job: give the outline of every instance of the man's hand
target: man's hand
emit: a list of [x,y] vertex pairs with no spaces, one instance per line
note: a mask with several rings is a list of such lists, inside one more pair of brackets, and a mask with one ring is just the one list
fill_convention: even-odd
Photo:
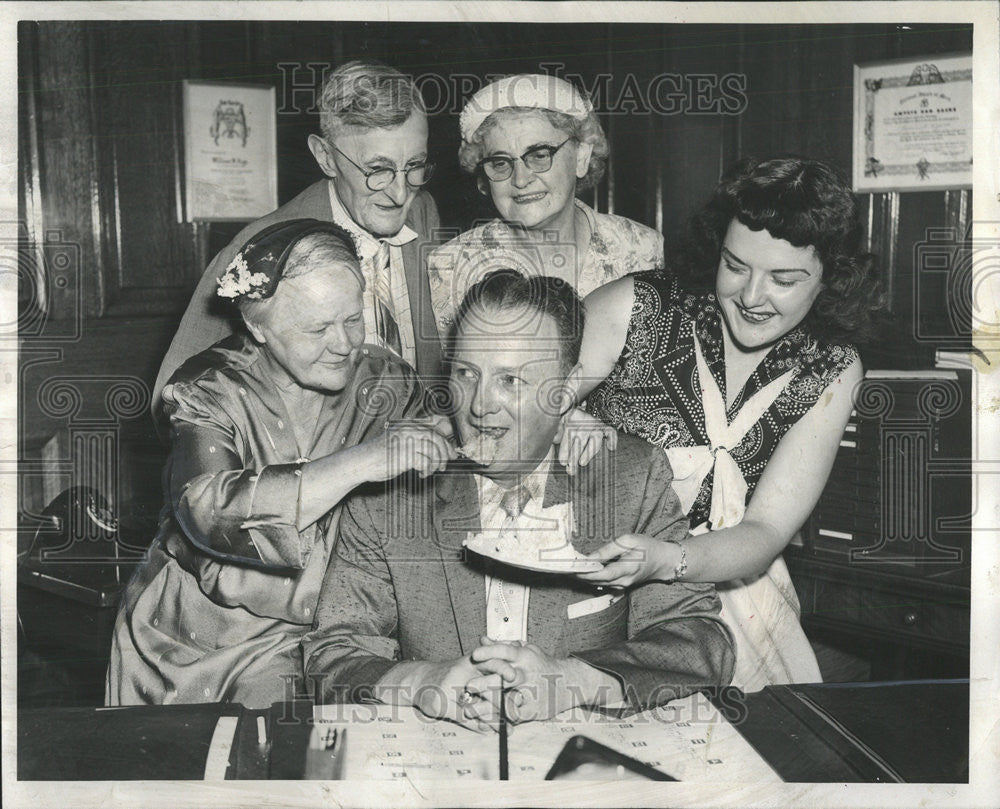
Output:
[[579,467],[585,466],[605,447],[612,452],[617,447],[617,431],[613,428],[580,408],[574,408],[563,417],[559,430],[554,440],[558,445],[558,460],[567,470],[568,474],[573,475]]
[[[472,652],[471,659],[474,664],[491,666],[490,670],[502,679],[504,688],[508,689],[506,709],[508,719],[513,723],[549,719],[578,705],[592,705],[618,701],[621,697],[621,688],[616,680],[579,660],[568,658],[555,658],[545,653],[535,644],[495,642],[483,636],[480,646]],[[484,696],[492,683],[487,678],[477,677],[468,681],[466,686],[471,692]]]
[[[451,661],[439,663],[419,661],[405,661],[396,666],[376,685],[375,694],[381,702],[412,705],[430,718],[448,720],[480,732],[497,731],[499,720],[498,708],[501,690],[500,670],[507,672],[509,666],[501,661],[488,660],[474,663],[468,656]],[[476,684],[475,691],[468,686],[473,680]]]
[[456,457],[456,452],[451,440],[453,432],[449,419],[445,416],[438,415],[420,419],[410,419],[389,424],[381,435],[363,444],[365,456],[363,463],[367,463],[370,470],[368,479],[374,482],[392,479],[410,470],[415,470],[423,479],[444,469],[448,462]]

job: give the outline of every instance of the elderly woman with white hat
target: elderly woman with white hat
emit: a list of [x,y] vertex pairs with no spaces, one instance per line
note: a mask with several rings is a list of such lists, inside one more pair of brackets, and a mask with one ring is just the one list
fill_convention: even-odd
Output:
[[601,181],[608,157],[608,142],[590,101],[568,81],[549,75],[518,74],[501,79],[482,88],[467,103],[460,116],[462,143],[458,153],[462,169],[475,175],[481,193],[489,194],[500,217],[475,227],[433,251],[428,260],[431,297],[439,327],[446,330],[467,289],[492,270],[511,267],[528,275],[558,276],[573,286],[581,297],[597,287],[632,272],[663,265],[663,235],[625,217],[599,213],[576,198],[576,193]]

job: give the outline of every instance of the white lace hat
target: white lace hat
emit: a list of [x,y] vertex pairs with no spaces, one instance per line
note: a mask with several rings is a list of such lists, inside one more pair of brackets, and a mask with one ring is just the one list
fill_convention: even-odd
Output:
[[517,74],[500,79],[480,89],[466,104],[461,113],[459,122],[462,139],[469,143],[473,135],[485,120],[494,112],[502,108],[517,107],[553,110],[578,119],[584,119],[594,111],[590,101],[569,82],[554,76],[543,74]]

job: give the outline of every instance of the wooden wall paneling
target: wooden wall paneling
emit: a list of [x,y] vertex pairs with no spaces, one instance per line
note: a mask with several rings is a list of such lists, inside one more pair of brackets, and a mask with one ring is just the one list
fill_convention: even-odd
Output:
[[[161,96],[134,94],[135,105],[107,103],[123,80],[109,54],[132,56],[135,63],[161,65],[161,47],[155,28],[145,26],[145,50],[123,47],[136,28],[97,29],[85,23],[22,23],[22,61],[35,67],[25,77],[28,101],[35,101],[35,116],[28,116],[27,143],[35,137],[41,216],[33,236],[44,248],[51,303],[43,344],[24,333],[21,340],[19,449],[29,500],[19,505],[32,511],[42,499],[72,484],[96,484],[116,507],[142,502],[139,512],[155,514],[160,499],[158,474],[148,475],[149,466],[162,467],[163,455],[147,419],[143,389],[150,385],[176,322],[156,299],[156,290],[140,292],[158,317],[126,319],[104,317],[122,309],[122,290],[157,257],[168,267],[177,266],[177,254],[170,249],[185,237],[178,229],[177,209],[148,204],[164,192],[176,201],[176,152],[172,152],[171,95]],[[157,120],[169,166],[165,191],[144,163],[130,163],[128,146],[119,139],[134,134],[127,126],[116,127],[136,111],[148,114],[147,121],[132,121],[141,138],[149,120]],[[145,229],[129,230],[130,214],[146,214]],[[184,304],[189,290],[179,284],[172,297]],[[172,240],[165,251],[158,248],[156,238],[166,233]],[[22,210],[32,209],[27,185],[22,192]],[[126,398],[108,396],[114,389],[127,390]],[[129,182],[143,193],[128,195]],[[143,260],[129,262],[130,249]]]
[[767,157],[791,153],[802,154],[807,150],[802,142],[803,108],[806,102],[798,91],[799,86],[808,82],[811,71],[809,34],[804,26],[773,27],[772,25],[750,28],[745,35],[743,68],[748,77],[748,106],[741,122],[741,144],[744,156]]
[[48,308],[48,290],[42,249],[43,227],[41,193],[40,152],[36,95],[38,87],[37,64],[38,30],[34,24],[21,21],[18,26],[18,125],[21,135],[18,139],[18,256],[18,332],[36,334],[43,330]]
[[959,25],[944,23],[927,23],[915,25],[892,25],[892,36],[890,40],[891,58],[918,56],[926,54],[972,51],[972,25]]
[[727,107],[722,135],[720,162],[720,175],[744,155],[742,143],[743,120],[748,102],[747,92],[751,80],[746,68],[746,31],[739,27],[729,39],[727,46],[728,68],[739,81],[736,90],[739,96],[737,109]]
[[888,58],[887,26],[802,25],[798,26],[756,26],[744,28],[743,68],[748,76],[750,103],[742,121],[741,146],[743,155],[799,154],[831,162],[848,176],[850,171],[852,142],[853,66],[856,62]]
[[[277,90],[277,131],[279,203],[285,202],[324,176],[307,148],[307,137],[313,133],[319,134],[319,97],[325,77],[337,66],[347,60],[344,53],[344,41],[356,28],[355,24],[343,25],[318,24],[315,31],[303,33],[302,27],[286,23],[247,23],[247,81],[274,85]],[[205,49],[214,48],[216,43],[205,40]]]
[[[62,408],[40,407],[38,390],[50,377],[67,374],[79,377],[126,377],[138,379],[151,386],[163,356],[158,346],[166,345],[176,329],[177,319],[169,314],[157,317],[88,319],[85,323],[82,339],[67,342],[45,355],[36,350],[21,358],[21,413],[23,442],[30,445],[45,440],[65,425],[65,418],[56,412]],[[93,399],[84,398],[78,415],[87,421],[106,417],[106,404],[100,391],[92,390]],[[146,414],[137,419],[136,431],[145,432]]]
[[898,238],[900,194],[895,192],[869,194],[870,218],[869,233],[870,251],[879,257],[883,278],[890,301],[891,308],[896,309],[892,304],[896,282],[896,250]]
[[866,347],[863,351],[862,358],[866,368],[888,368],[911,367],[915,357],[899,348],[908,343],[908,335],[912,332],[908,310],[903,307],[898,299],[898,290],[903,281],[898,274],[897,252],[899,241],[899,222],[900,194],[896,192],[866,194],[868,214],[867,219],[868,250],[878,258],[880,271],[887,297],[889,310],[881,339],[874,345]]
[[745,74],[741,67],[741,43],[738,31],[717,26],[676,26],[663,31],[663,57],[661,71],[672,77],[663,81],[680,91],[679,110],[669,106],[671,113],[658,116],[660,127],[657,139],[662,183],[662,209],[663,229],[668,248],[681,232],[692,213],[706,202],[725,168],[736,159],[739,123],[744,112],[742,91],[728,83]]
[[798,152],[813,158],[830,162],[849,178],[851,162],[851,137],[853,109],[853,73],[852,68],[855,38],[853,29],[837,26],[827,33],[808,27],[800,28],[801,45],[797,51],[795,62],[789,66],[788,74],[793,74],[798,86],[792,93],[799,101],[793,131],[799,143]]
[[947,307],[940,307],[941,297],[922,296],[921,307],[919,314],[922,323],[929,323],[928,330],[934,333],[953,334],[964,343],[963,350],[972,348],[973,310],[973,281],[971,274],[975,266],[974,255],[969,249],[972,235],[972,189],[957,189],[945,192],[944,224],[947,231],[954,236],[954,244],[948,264],[947,287],[943,299],[947,301]]
[[944,192],[944,219],[946,226],[954,229],[957,238],[962,238],[969,234],[969,228],[971,224],[971,189],[955,189]]
[[[897,251],[897,273],[901,276],[909,276],[913,274],[918,260],[916,246],[927,241],[930,229],[943,229],[949,224],[947,216],[947,191],[910,191],[901,193],[898,237],[899,243]],[[914,167],[914,180],[917,173]]]
[[597,201],[602,210],[629,218],[651,226],[655,224],[656,215],[655,196],[655,133],[658,128],[647,96],[651,79],[661,61],[660,43],[654,29],[643,26],[628,25],[610,29],[606,48],[607,70],[612,76],[602,108],[602,122],[605,126],[612,152],[609,162],[606,207]]
[[255,42],[266,42],[271,24],[229,21],[201,22],[191,28],[192,74],[186,78],[214,81],[240,83],[270,83],[271,77],[265,61],[261,62],[251,57]]
[[756,26],[746,30],[743,46],[744,61],[742,67],[748,78],[747,109],[742,117],[740,138],[743,156],[766,157],[801,151],[796,123],[801,102],[793,91],[796,83],[802,80],[797,63],[801,60],[799,27]]
[[[445,237],[450,237],[480,221],[492,219],[497,213],[487,193],[480,192],[475,178],[461,169],[458,162],[458,150],[460,145],[459,114],[464,106],[492,70],[483,60],[483,54],[491,52],[495,45],[496,31],[466,24],[457,24],[446,29],[422,33],[422,38],[439,55],[437,64],[432,58],[409,69],[421,79],[425,100],[432,113],[429,120],[429,155],[436,164],[435,175],[428,189],[437,202]],[[496,72],[505,72],[506,65],[496,67]],[[463,74],[466,78],[457,79],[458,74]]]
[[179,92],[180,80],[198,72],[194,23],[169,26],[132,22],[91,24],[86,29],[93,56],[93,77],[96,98],[94,123],[105,196],[101,199],[106,255],[115,259],[115,273],[108,272],[110,313],[120,315],[177,312],[185,305],[189,289],[199,276],[194,226],[183,221],[181,138]]
[[420,84],[431,114],[429,122],[429,154],[436,164],[435,177],[428,188],[437,201],[445,239],[497,215],[488,192],[480,192],[475,178],[461,170],[458,161],[458,151],[460,146],[459,115],[466,103],[487,81],[487,76],[521,72],[538,72],[538,63],[526,59],[532,44],[538,41],[537,32],[526,32],[523,38],[511,40],[512,26],[504,24],[489,26],[456,23],[447,25],[394,30],[398,52],[386,60],[415,77]]
[[42,239],[48,271],[57,270],[62,283],[50,285],[49,316],[55,320],[74,321],[84,315],[99,315],[103,310],[101,283],[103,268],[100,248],[99,183],[95,171],[87,45],[80,26],[74,23],[48,22],[34,25],[37,33],[37,87],[40,187],[43,233],[37,235]]

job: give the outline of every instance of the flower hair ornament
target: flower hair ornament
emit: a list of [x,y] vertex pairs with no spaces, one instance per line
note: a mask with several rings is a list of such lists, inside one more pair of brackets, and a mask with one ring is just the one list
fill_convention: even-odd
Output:
[[[235,256],[218,280],[217,296],[235,301],[244,298],[251,300],[261,300],[271,297],[284,273],[288,258],[296,244],[304,237],[317,233],[328,233],[337,237],[343,244],[346,251],[356,259],[360,250],[357,237],[335,223],[309,219],[295,219],[277,223],[262,230],[250,238]],[[364,285],[360,269],[355,268],[355,272]]]

